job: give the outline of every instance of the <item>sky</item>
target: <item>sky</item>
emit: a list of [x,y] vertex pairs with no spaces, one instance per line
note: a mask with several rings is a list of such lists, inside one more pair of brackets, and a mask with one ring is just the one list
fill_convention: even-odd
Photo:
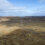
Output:
[[45,16],[45,0],[0,0],[0,16]]

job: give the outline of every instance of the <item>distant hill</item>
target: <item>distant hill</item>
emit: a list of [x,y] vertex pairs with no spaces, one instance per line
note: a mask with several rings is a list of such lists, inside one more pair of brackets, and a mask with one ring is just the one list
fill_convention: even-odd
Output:
[[[3,24],[7,24],[5,25],[9,24],[7,25],[15,24],[19,23],[17,24],[22,24],[23,23],[24,24],[33,23],[31,22],[36,23],[34,22],[38,23],[39,21],[39,23],[44,22],[45,24],[45,16],[31,16],[19,17],[12,17],[8,16],[10,17],[0,17],[0,23]],[[1,20],[2,18],[2,22]],[[6,19],[7,19],[7,20],[6,21]],[[3,22],[3,20],[4,20],[4,21]]]

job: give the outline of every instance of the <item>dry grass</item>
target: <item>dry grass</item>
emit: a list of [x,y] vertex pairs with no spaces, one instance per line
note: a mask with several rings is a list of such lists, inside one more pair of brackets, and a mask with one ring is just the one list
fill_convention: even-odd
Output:
[[28,29],[16,29],[18,30],[14,31],[11,33],[7,35],[0,38],[0,45],[45,45],[45,34],[36,32],[34,30]]
[[31,29],[37,32],[45,32],[45,27],[37,26],[24,26],[24,28],[29,29]]
[[[17,23],[15,24],[13,21],[12,23],[11,22],[8,22],[8,23],[6,22],[6,24],[3,25],[3,24],[0,24],[0,45],[45,45],[45,22],[36,22],[36,23],[35,22],[25,23],[21,25],[21,24]],[[8,23],[10,24],[11,23],[11,26],[8,25]],[[1,21],[6,21],[5,19]],[[12,21],[12,20],[11,20]],[[13,23],[14,23],[14,24]],[[15,25],[14,24],[15,24]],[[13,26],[12,26],[13,25]]]
[[0,23],[0,36],[6,35],[10,33],[15,30],[20,29],[20,27],[16,26],[9,27],[5,25],[1,25]]

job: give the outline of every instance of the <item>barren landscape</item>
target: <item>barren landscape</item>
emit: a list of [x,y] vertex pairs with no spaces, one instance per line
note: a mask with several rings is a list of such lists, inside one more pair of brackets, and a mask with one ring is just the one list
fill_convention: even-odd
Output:
[[30,17],[26,16],[24,17],[0,17],[0,45],[45,45],[45,16],[28,16]]

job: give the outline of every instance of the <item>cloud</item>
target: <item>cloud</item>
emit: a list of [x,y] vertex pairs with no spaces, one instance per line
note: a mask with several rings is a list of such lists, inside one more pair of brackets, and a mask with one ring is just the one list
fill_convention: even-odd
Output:
[[39,0],[41,4],[42,3],[45,2],[45,0]]
[[17,7],[13,5],[7,0],[0,0],[0,16],[27,16],[38,15],[45,14],[45,7],[42,6],[38,7],[32,7],[34,8],[30,7],[29,8],[27,7]]
[[7,0],[0,0],[0,15],[4,15],[2,16],[6,15],[4,16],[16,15],[14,16],[19,15],[16,13],[22,13],[24,11],[24,7],[18,7],[14,6]]

